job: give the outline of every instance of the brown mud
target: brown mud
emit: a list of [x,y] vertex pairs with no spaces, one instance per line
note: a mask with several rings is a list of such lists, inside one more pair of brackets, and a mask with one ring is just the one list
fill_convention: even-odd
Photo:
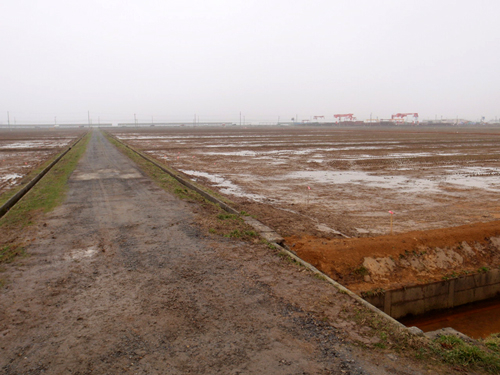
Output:
[[390,235],[368,238],[329,239],[310,236],[293,236],[286,238],[287,244],[302,258],[355,291],[360,292],[378,288],[389,289],[441,280],[453,273],[457,275],[476,272],[483,267],[491,268],[500,266],[500,221],[472,224],[451,228],[423,231],[416,231],[395,235]]
[[[480,267],[499,267],[498,248],[494,243],[500,217],[499,181],[500,175],[500,128],[413,128],[265,127],[235,127],[228,128],[174,128],[114,129],[114,133],[132,145],[185,173],[190,177],[229,197],[238,209],[254,215],[285,237],[289,246],[301,256],[340,282],[359,292],[379,288],[387,289],[404,285],[440,280],[450,274],[476,272]],[[392,236],[389,210],[394,211]],[[439,266],[431,266],[437,261]]]
[[68,196],[64,204],[39,220],[26,237],[28,255],[4,266],[1,275],[6,284],[0,291],[0,369],[3,374],[187,374],[243,373],[266,374],[418,374],[449,371],[409,359],[402,353],[357,348],[354,342],[370,348],[381,341],[377,330],[356,323],[350,314],[361,308],[351,298],[296,265],[288,263],[265,245],[210,236],[205,229],[197,225],[197,215],[204,216],[196,204],[182,201],[160,189],[132,162],[119,152],[99,132],[94,131],[86,153],[70,178]]

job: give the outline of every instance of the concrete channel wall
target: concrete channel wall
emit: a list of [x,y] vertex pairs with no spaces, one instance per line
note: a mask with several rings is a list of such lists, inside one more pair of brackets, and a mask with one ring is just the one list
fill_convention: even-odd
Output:
[[440,309],[449,308],[494,297],[500,293],[500,270],[496,269],[489,271],[433,283],[408,287],[386,291],[377,295],[369,296],[363,298],[368,302],[383,311],[387,314],[396,319],[409,314],[418,315],[430,311]]

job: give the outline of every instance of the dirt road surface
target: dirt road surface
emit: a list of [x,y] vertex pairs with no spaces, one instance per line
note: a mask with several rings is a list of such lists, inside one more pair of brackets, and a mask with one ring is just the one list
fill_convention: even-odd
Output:
[[94,131],[86,153],[70,179],[67,201],[43,219],[27,250],[29,255],[7,266],[3,274],[8,283],[0,292],[0,372],[4,374],[258,374],[416,374],[427,373],[423,365],[381,350],[373,352],[352,346],[353,336],[362,339],[363,328],[340,317],[343,310],[354,307],[355,303],[323,281],[316,279],[299,267],[287,263],[265,246],[209,236],[194,225],[194,205],[181,201],[160,189],[98,132]]

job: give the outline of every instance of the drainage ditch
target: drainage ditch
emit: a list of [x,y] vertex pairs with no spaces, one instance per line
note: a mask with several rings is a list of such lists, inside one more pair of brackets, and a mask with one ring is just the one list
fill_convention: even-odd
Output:
[[500,316],[500,297],[473,303],[454,308],[431,312],[416,316],[407,316],[398,320],[408,327],[415,326],[425,332],[435,331],[444,328],[450,327],[474,339],[485,338],[491,334],[500,332],[500,319],[497,318]]
[[407,326],[416,326],[425,332],[450,327],[474,338],[484,337],[492,333],[500,332],[500,322],[497,317],[500,312],[500,269],[492,270],[442,281],[390,290],[374,295],[365,295],[364,299],[390,316],[398,320]]

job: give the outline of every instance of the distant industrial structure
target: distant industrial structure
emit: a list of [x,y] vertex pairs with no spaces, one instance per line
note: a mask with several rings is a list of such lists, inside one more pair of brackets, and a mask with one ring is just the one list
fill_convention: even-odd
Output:
[[419,118],[418,113],[396,113],[391,116],[391,120],[395,123],[397,124],[406,123],[406,118],[409,116],[413,116],[413,123],[414,125],[418,125],[419,121]]
[[350,114],[334,114],[334,118],[336,119],[336,123],[343,122],[352,122],[356,121],[356,119],[352,113],[348,113]]
[[418,112],[399,112],[395,113],[389,118],[383,119],[373,118],[371,114],[369,119],[364,120],[357,120],[353,113],[345,113],[333,114],[333,117],[321,115],[315,115],[304,119],[298,120],[298,115],[292,118],[291,121],[281,121],[278,115],[278,121],[256,122],[245,122],[244,117],[242,122],[237,123],[229,121],[223,122],[200,122],[196,115],[194,121],[178,122],[154,122],[152,116],[150,121],[144,122],[139,122],[135,113],[133,122],[105,123],[101,123],[98,117],[97,124],[92,122],[89,111],[87,123],[56,123],[56,116],[53,123],[17,123],[14,117],[14,123],[12,123],[9,112],[7,112],[7,123],[0,122],[0,128],[18,129],[51,128],[73,128],[78,127],[82,128],[103,127],[202,127],[221,127],[244,126],[270,126],[274,125],[283,126],[295,126],[299,125],[312,126],[316,125],[325,126],[477,126],[481,125],[488,126],[500,126],[500,122],[497,117],[488,121],[483,115],[477,121],[472,121],[458,117],[450,119],[436,116],[433,120],[428,119],[421,120]]

